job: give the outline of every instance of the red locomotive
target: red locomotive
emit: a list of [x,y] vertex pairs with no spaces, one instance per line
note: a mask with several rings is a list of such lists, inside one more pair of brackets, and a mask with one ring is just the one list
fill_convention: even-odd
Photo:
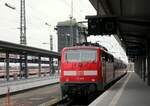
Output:
[[60,82],[63,96],[75,94],[75,95],[80,94],[87,94],[98,91],[104,90],[104,87],[109,83],[124,75],[126,72],[126,64],[125,64],[120,60],[115,58],[110,54],[108,53],[106,49],[100,46],[84,45],[81,46],[67,47],[62,50],[61,65],[61,73]]

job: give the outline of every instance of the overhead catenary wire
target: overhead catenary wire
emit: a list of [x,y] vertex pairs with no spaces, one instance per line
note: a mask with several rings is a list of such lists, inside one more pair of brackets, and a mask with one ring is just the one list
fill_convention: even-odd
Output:
[[[29,12],[36,14],[31,16],[33,17],[30,16],[27,16],[27,20],[30,20],[32,17],[32,20],[34,16],[34,22],[27,21],[27,24],[29,25],[33,24],[31,25],[34,26],[34,28],[38,27],[42,22],[42,20],[43,22],[46,17],[48,15],[43,13],[44,12],[39,12],[43,14],[44,15],[39,15],[38,9],[37,11],[36,9],[32,7],[30,3],[26,2],[27,3],[28,3],[26,7],[31,9],[31,11]],[[19,7],[16,7],[16,10],[14,10],[18,13],[16,14],[17,20],[18,18],[19,19],[19,15],[20,13],[18,9],[17,8]],[[70,7],[70,4],[65,0],[61,0],[69,7]],[[84,18],[82,17],[81,16],[76,10],[72,10],[77,14],[78,14],[78,17],[79,15],[82,20]],[[9,23],[10,21],[13,22],[17,23],[20,24],[18,23],[20,22],[15,19],[16,20],[11,20],[10,18]],[[4,5],[5,1],[6,0],[0,0],[0,3],[1,1]],[[28,15],[28,11],[27,14]]]
[[[43,19],[44,20],[44,18],[43,17],[41,18],[39,17],[39,13],[36,12],[34,8],[31,7],[29,3],[26,7],[28,8],[28,7],[31,8],[31,10],[33,10],[34,12],[31,11],[32,13],[37,13],[37,15],[32,15],[32,17],[34,17],[34,20],[35,20],[34,23],[32,23],[32,25],[36,26],[36,27],[39,26],[37,23],[39,23],[40,24],[40,20],[42,20]],[[17,18],[20,18],[19,14],[20,15],[20,11],[16,9],[15,11],[18,13],[16,16],[18,16]],[[31,24],[31,22],[30,21],[27,21],[27,24]],[[31,18],[31,16],[27,16],[27,20],[30,18]],[[6,3],[5,2],[1,0],[2,3]],[[28,15],[28,12],[27,12],[27,15]],[[17,21],[17,24],[19,21]],[[35,21],[37,22],[36,24]],[[26,2],[27,3],[27,2]],[[38,16],[37,16],[38,15]],[[41,15],[40,15],[41,16]],[[13,21],[14,22],[14,21]]]
[[[82,16],[80,12],[76,11],[76,8],[75,10],[73,6],[72,9],[73,7],[72,11],[78,15],[81,19],[82,21],[85,17]],[[70,9],[71,5],[74,6],[71,4],[72,2],[71,0],[71,3],[68,3],[66,0],[62,0]],[[70,13],[70,15],[71,15],[71,14]]]
[[[28,3],[26,7],[28,7],[35,12],[30,11],[36,15],[32,15],[32,18],[33,16],[35,21],[34,22],[35,23],[34,26],[38,26],[37,25],[35,22],[36,20],[36,22],[40,24],[40,20],[41,20],[45,21],[43,20],[46,18],[47,14],[45,14],[42,12],[40,12],[44,15],[39,15],[39,12]],[[82,19],[84,19],[84,17],[80,17],[82,16],[74,9],[73,11]],[[62,0],[65,4],[66,5],[69,7],[70,7],[70,5],[66,0]],[[16,9],[16,11],[19,15],[21,13]],[[4,0],[0,0],[0,2],[6,3],[5,2]],[[27,16],[27,19],[31,18],[31,16]],[[27,21],[27,24],[30,24],[30,21]],[[26,3],[27,3],[27,2],[26,1]],[[28,12],[27,13],[28,15]],[[43,21],[41,21],[41,22],[42,22]],[[32,24],[33,24],[33,23],[32,22]],[[45,17],[44,17],[44,16],[45,16]]]

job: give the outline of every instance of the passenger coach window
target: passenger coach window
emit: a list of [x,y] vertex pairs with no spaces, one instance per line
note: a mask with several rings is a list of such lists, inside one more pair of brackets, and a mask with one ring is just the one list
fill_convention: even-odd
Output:
[[93,61],[97,61],[97,51],[95,50],[91,50],[82,49],[78,50],[66,50],[64,54],[65,56],[65,61],[68,62],[86,62],[91,61],[89,62]]

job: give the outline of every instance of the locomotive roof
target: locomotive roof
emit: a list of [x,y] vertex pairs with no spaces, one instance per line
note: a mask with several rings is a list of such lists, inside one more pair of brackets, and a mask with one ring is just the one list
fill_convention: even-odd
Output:
[[107,50],[102,49],[104,48],[93,46],[75,46],[71,47],[66,47],[63,49],[79,49],[77,48],[86,49],[100,49],[105,51]]

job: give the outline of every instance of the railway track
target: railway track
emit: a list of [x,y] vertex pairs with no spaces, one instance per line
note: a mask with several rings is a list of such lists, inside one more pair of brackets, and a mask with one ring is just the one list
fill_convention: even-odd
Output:
[[66,97],[63,98],[63,99],[52,105],[50,106],[69,106],[73,103],[73,99],[70,98],[66,96]]
[[76,97],[73,99],[72,99],[68,97],[66,97],[60,101],[52,105],[53,106],[87,106],[99,96],[101,95],[113,85],[124,76],[126,75],[124,75],[119,78],[115,80],[106,86],[104,91],[103,91],[90,95],[89,98],[85,96],[86,97]]
[[90,95],[90,98],[88,98],[85,96],[79,96],[72,98],[66,97],[60,101],[52,105],[53,106],[87,106],[95,99],[96,99],[97,96],[100,96],[98,95],[93,96],[91,97]]

